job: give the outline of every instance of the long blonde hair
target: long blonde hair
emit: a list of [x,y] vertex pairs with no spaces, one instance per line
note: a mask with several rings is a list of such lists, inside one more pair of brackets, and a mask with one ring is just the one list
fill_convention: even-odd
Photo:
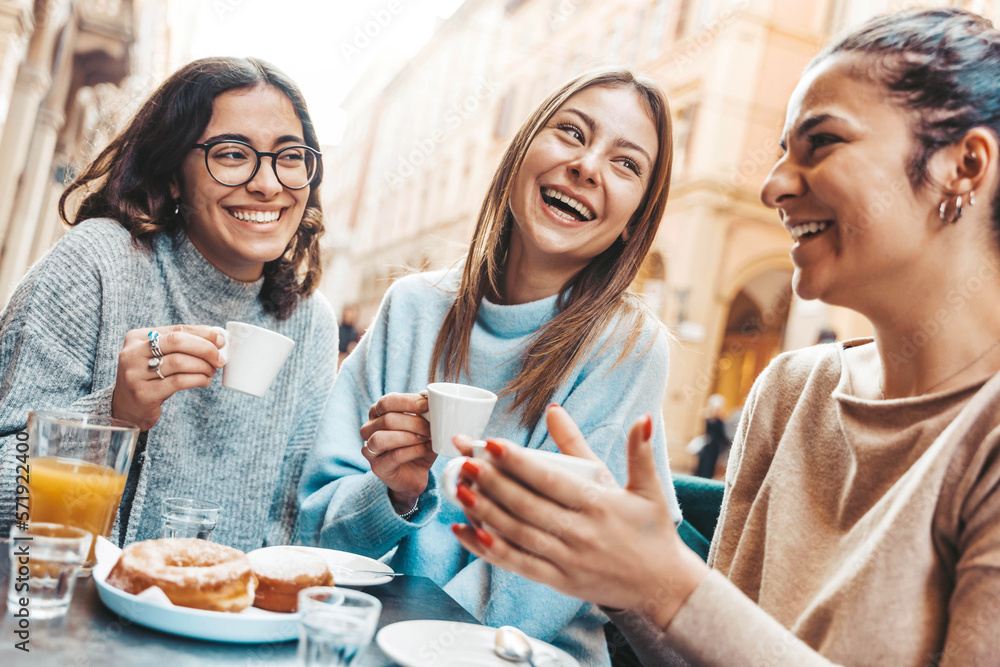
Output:
[[631,352],[639,338],[645,311],[640,299],[628,290],[653,242],[666,205],[672,162],[671,123],[667,99],[657,84],[623,69],[585,73],[562,86],[541,103],[517,132],[503,155],[481,207],[456,299],[448,311],[433,348],[429,380],[434,381],[443,359],[443,375],[454,382],[468,367],[470,340],[482,298],[502,294],[500,286],[514,221],[508,206],[515,179],[531,142],[569,98],[585,89],[597,86],[632,89],[645,104],[656,127],[659,146],[645,194],[628,224],[629,240],[618,239],[564,285],[557,300],[557,315],[535,333],[520,358],[520,371],[502,392],[515,395],[512,410],[521,410],[521,423],[526,429],[538,422],[557,387],[564,382],[615,318],[622,315],[622,326],[628,326],[626,343],[616,364]]

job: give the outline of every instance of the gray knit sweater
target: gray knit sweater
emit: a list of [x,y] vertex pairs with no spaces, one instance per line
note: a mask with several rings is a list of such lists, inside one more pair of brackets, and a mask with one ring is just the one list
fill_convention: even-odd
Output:
[[74,228],[34,267],[17,287],[0,320],[0,535],[7,535],[14,514],[15,434],[25,428],[29,410],[56,409],[110,415],[118,357],[128,330],[185,323],[223,326],[232,319],[279,331],[297,343],[267,394],[259,399],[221,387],[221,370],[210,387],[182,390],[164,402],[159,422],[147,433],[144,451],[134,458],[127,498],[134,493],[131,504],[123,503],[116,532],[125,524],[122,544],[159,536],[162,500],[171,497],[194,497],[219,503],[224,507],[212,540],[246,550],[289,541],[295,522],[297,484],[306,452],[313,443],[319,418],[336,373],[337,325],[328,303],[319,293],[301,303],[290,318],[282,321],[264,312],[258,297],[262,284],[233,281],[205,260],[184,234],[157,236],[151,251],[134,246],[128,232],[115,221],[94,218]]

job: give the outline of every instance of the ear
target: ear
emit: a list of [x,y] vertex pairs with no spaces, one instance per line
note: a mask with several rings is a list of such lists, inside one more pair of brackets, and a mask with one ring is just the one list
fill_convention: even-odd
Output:
[[627,243],[631,235],[631,231],[629,226],[627,225],[620,234],[620,238],[623,243]]
[[[993,133],[982,127],[970,129],[963,138],[953,146],[949,153],[949,177],[943,182],[947,192],[960,195],[973,191],[978,191],[985,186],[989,189],[996,186],[992,181],[996,180],[998,158],[1000,158],[1000,148]],[[986,197],[984,192],[981,196]]]
[[169,184],[170,195],[172,199],[176,199],[180,198],[181,194],[181,190],[176,177],[171,177]]

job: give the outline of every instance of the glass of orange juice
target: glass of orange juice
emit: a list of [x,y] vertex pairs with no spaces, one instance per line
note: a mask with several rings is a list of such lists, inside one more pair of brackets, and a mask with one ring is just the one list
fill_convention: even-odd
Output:
[[[30,521],[62,524],[82,529],[94,535],[110,536],[121,500],[139,430],[134,424],[106,417],[67,412],[38,411],[28,413],[28,501]],[[80,574],[88,575],[95,561],[93,543]]]

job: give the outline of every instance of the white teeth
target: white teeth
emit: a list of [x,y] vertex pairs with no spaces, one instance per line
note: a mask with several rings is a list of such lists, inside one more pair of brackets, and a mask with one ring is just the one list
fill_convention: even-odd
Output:
[[816,233],[821,232],[828,228],[832,223],[829,221],[821,221],[819,222],[809,222],[800,224],[794,227],[790,230],[793,240],[797,240],[807,233]]
[[580,213],[583,218],[588,221],[594,219],[595,215],[587,206],[573,198],[551,188],[545,188],[542,193],[547,197],[560,200],[573,208]]
[[276,221],[281,216],[281,211],[247,211],[236,209],[229,209],[230,214],[241,221],[254,222],[269,222]]

